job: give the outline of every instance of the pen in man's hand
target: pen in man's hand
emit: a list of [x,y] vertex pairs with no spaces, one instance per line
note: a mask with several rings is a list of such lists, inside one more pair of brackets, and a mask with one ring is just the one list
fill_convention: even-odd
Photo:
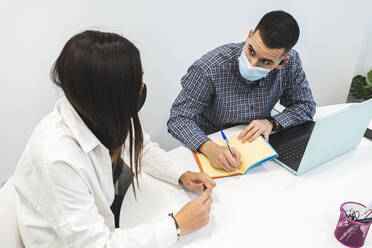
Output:
[[233,158],[235,159],[235,155],[233,154],[229,145],[229,142],[223,131],[221,129],[221,134],[227,145],[227,147],[229,150]]

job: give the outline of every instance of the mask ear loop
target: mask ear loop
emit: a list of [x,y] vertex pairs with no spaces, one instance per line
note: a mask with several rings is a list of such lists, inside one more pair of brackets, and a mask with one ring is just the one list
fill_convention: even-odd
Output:
[[287,57],[288,55],[288,53],[287,53],[283,55],[283,57],[280,62],[279,65],[284,65],[285,63],[284,59],[286,55]]

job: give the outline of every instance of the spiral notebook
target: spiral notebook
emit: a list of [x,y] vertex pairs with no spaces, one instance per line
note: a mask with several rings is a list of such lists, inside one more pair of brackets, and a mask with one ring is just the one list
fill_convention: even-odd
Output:
[[[235,137],[229,139],[229,144],[240,152],[241,156],[240,168],[233,171],[229,172],[219,169],[213,167],[210,162],[204,154],[193,151],[193,154],[201,172],[206,174],[212,178],[216,178],[227,177],[237,175],[242,175],[246,173],[251,169],[259,165],[264,162],[272,159],[278,157],[278,154],[268,142],[260,135],[256,140],[250,143],[248,142],[243,143]],[[222,146],[226,146],[225,140],[220,140],[215,142],[217,144]]]

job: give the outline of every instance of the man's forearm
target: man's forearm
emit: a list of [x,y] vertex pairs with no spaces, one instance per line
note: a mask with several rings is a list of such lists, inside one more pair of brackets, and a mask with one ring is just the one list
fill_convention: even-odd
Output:
[[217,144],[210,140],[207,141],[200,146],[198,150],[202,153],[205,154],[207,154],[209,150],[210,151],[212,149],[214,149],[217,145]]
[[168,131],[172,136],[178,140],[184,145],[194,151],[197,151],[200,147],[202,145],[206,142],[210,140],[205,134],[197,125],[195,122],[186,118],[176,117],[178,118],[170,119],[168,122]]
[[283,110],[283,112],[278,114],[272,117],[284,128],[286,127],[301,123],[302,122],[312,120],[313,117],[315,112],[315,104],[310,104],[310,106],[304,105],[306,106],[302,106],[305,104],[300,104],[296,105],[293,105],[288,107]]

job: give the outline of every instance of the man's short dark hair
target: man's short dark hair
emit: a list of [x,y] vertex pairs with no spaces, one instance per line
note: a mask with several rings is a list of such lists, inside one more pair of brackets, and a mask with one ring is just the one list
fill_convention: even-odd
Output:
[[290,50],[297,42],[299,37],[300,30],[298,25],[296,21],[290,14],[283,11],[273,11],[264,15],[257,25],[254,31],[260,30],[260,35],[265,45],[269,48],[273,49],[277,49],[284,48],[286,52]]

